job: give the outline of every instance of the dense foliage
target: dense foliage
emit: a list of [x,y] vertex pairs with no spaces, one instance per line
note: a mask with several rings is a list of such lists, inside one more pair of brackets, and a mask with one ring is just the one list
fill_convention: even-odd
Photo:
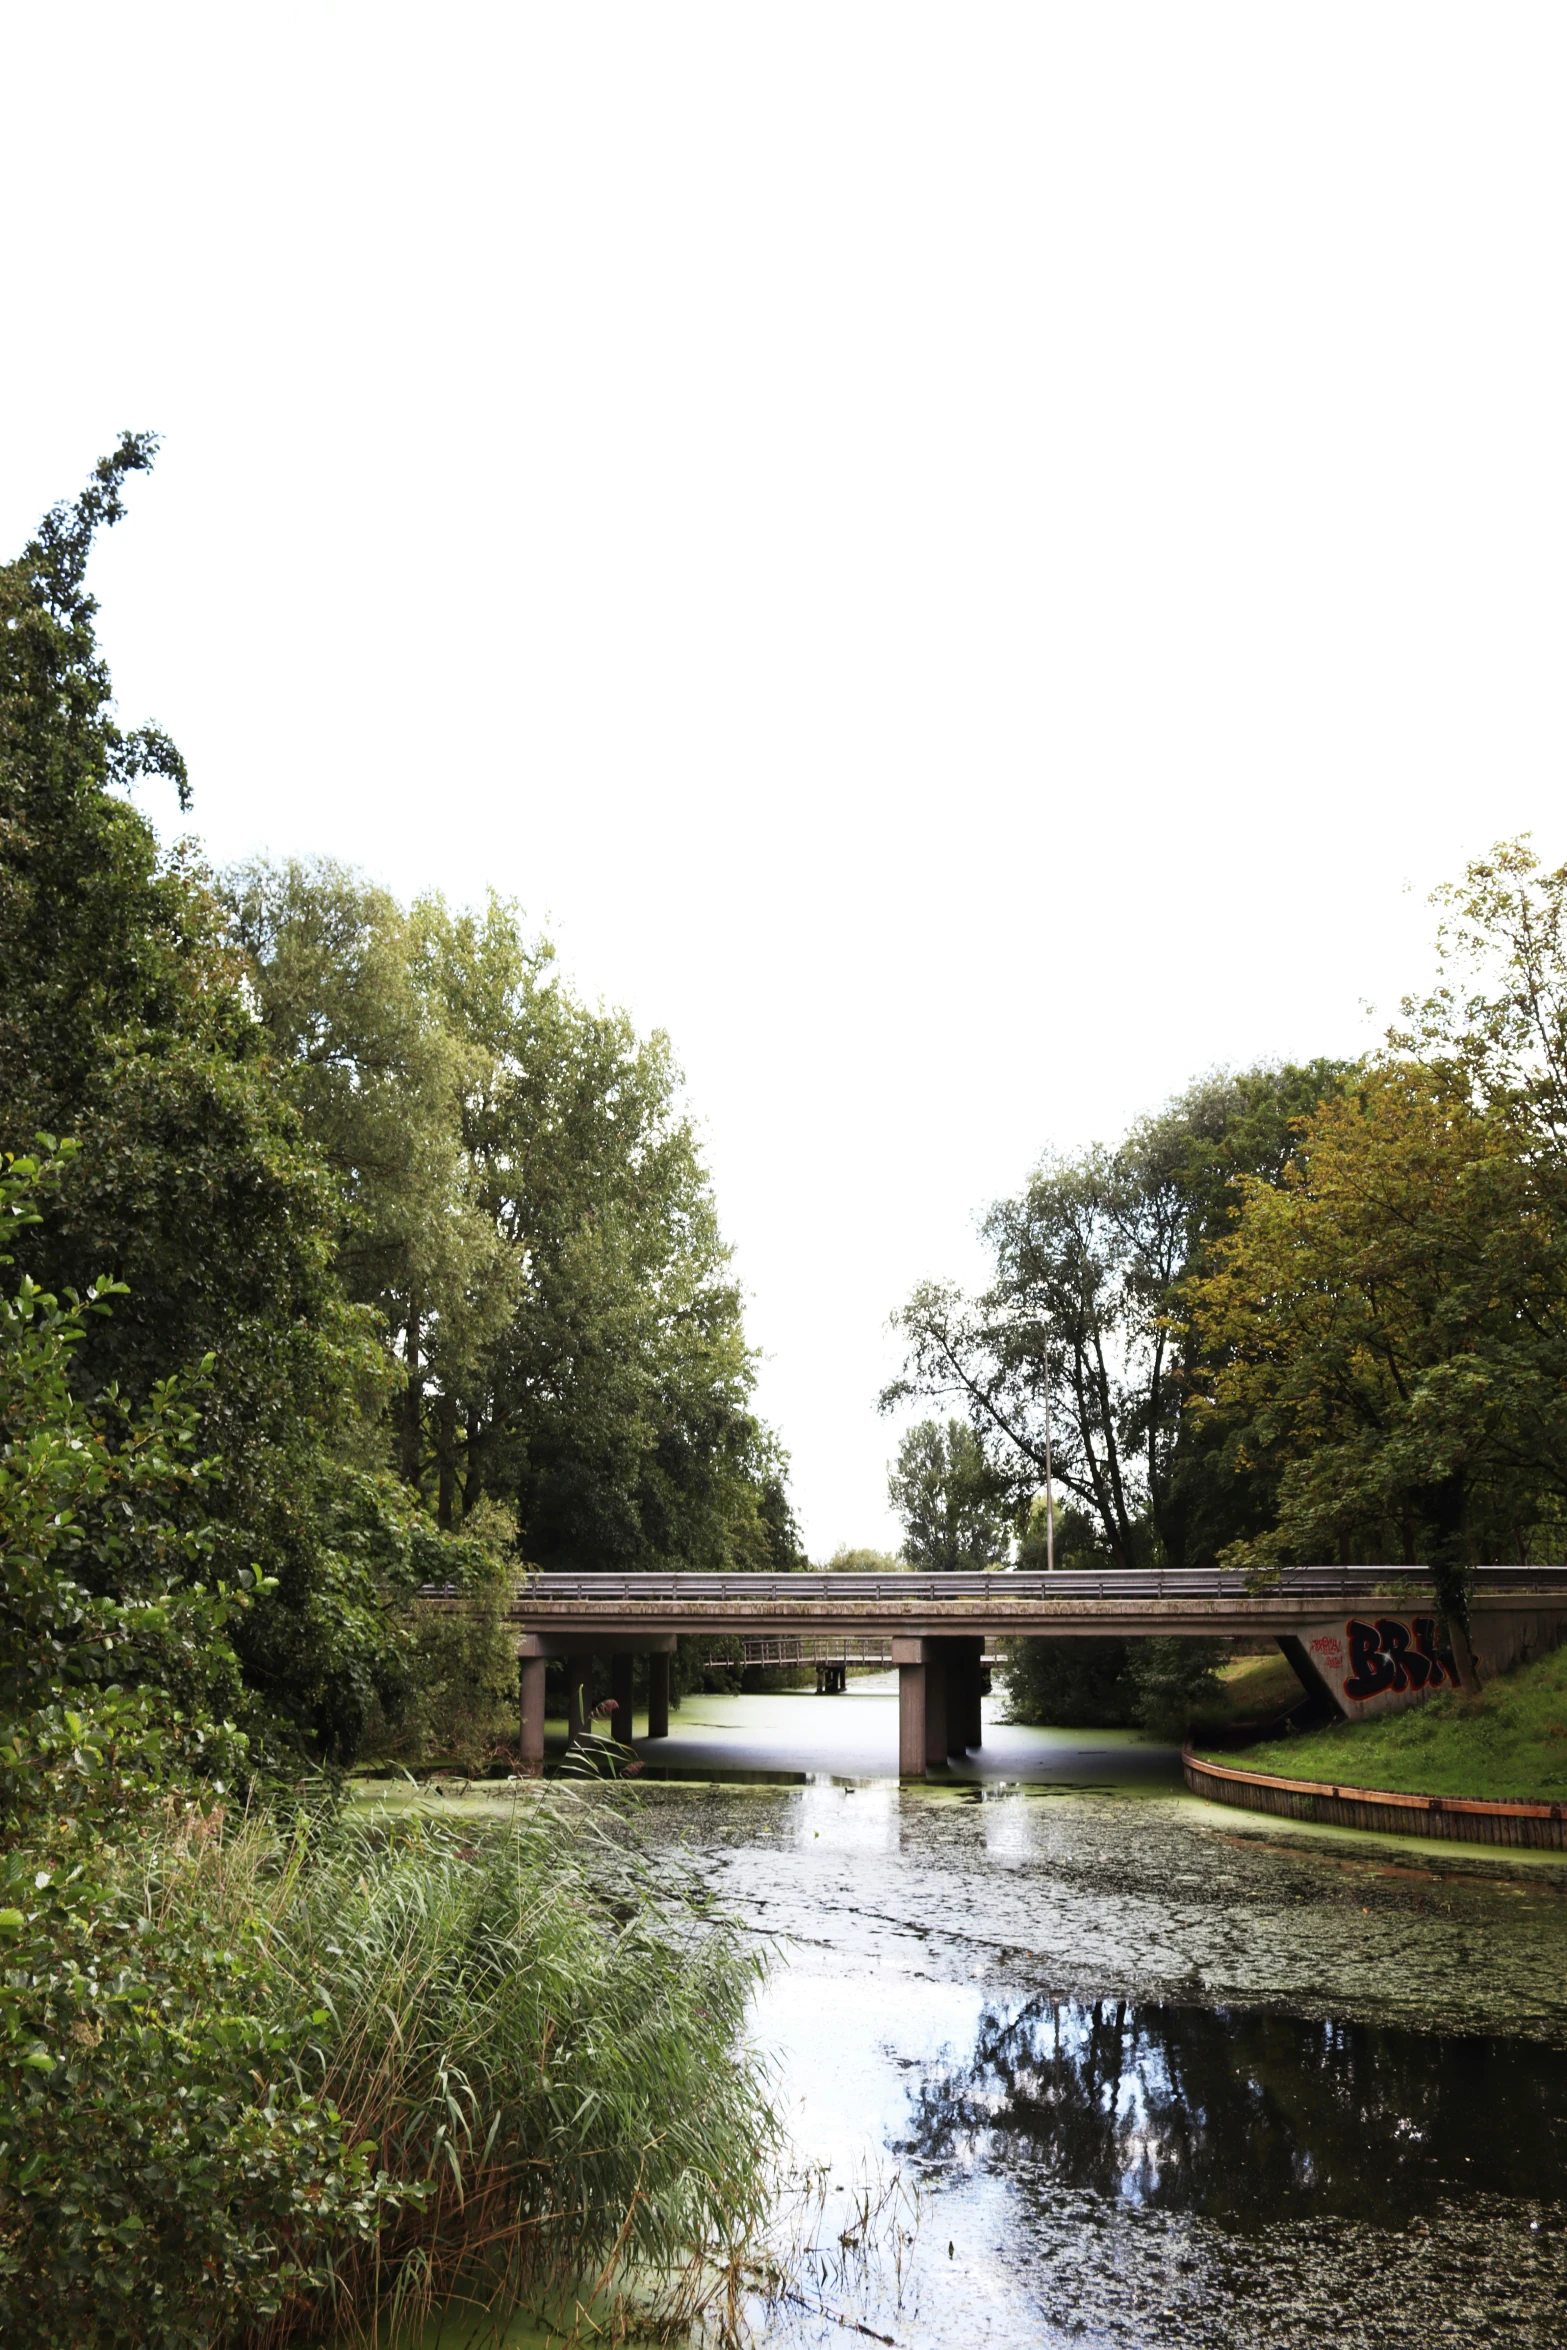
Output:
[[524,935],[514,908],[492,898],[483,914],[455,915],[433,895],[408,910],[337,867],[248,867],[228,880],[233,920],[276,1064],[308,1138],[341,1181],[345,1216],[337,1266],[350,1295],[377,1312],[404,1378],[391,1410],[392,1454],[441,1527],[462,1524],[484,1499],[505,1505],[525,1557],[539,1566],[724,1569],[791,1566],[796,1550],[779,1453],[748,1407],[754,1370],[725,1246],[665,1038],[639,1039],[623,1015],[584,1008],[553,972],[549,947]]
[[84,576],[95,531],[122,516],[124,481],[151,461],[151,441],[129,435],[77,502],[57,508],[0,583],[0,1143],[24,1151],[42,1129],[83,1146],[19,1248],[24,1272],[52,1293],[102,1272],[122,1286],[119,1312],[89,1322],[72,1355],[72,1391],[144,1405],[175,1371],[205,1361],[197,1410],[209,1579],[260,1568],[263,1595],[233,1632],[251,1731],[274,1743],[281,1731],[325,1761],[351,1759],[367,1728],[413,1721],[424,1704],[431,1658],[411,1597],[422,1581],[470,1583],[480,1599],[504,1565],[789,1566],[799,1556],[779,1450],[749,1408],[753,1369],[716,1216],[666,1042],[576,1003],[506,905],[465,916],[430,898],[408,912],[357,877],[330,868],[252,867],[219,887],[188,843],[167,856],[122,787],[152,768],[187,786],[177,753],[159,732],[117,727]]
[[1182,1409],[1200,1367],[1200,1338],[1183,1320],[1179,1301],[1227,1231],[1235,1176],[1272,1177],[1289,1161],[1294,1119],[1340,1079],[1339,1064],[1321,1062],[1204,1081],[1134,1131],[1119,1148],[1042,1161],[1022,1195],[993,1206],[982,1229],[994,1261],[993,1283],[974,1299],[943,1283],[922,1283],[897,1319],[908,1349],[905,1370],[883,1398],[889,1408],[914,1395],[960,1404],[1024,1534],[1045,1482],[1048,1429],[1054,1492],[1063,1501],[1057,1563],[1199,1563],[1268,1515],[1269,1495],[1246,1484],[1209,1434]]
[[[748,1409],[750,1364],[707,1190],[663,1044],[572,1005],[504,908],[472,921],[431,902],[407,917],[355,881],[325,873],[218,888],[189,845],[165,855],[124,788],[150,770],[188,786],[167,739],[116,725],[84,581],[90,546],[152,450],[133,435],[0,575],[0,1146],[0,1764],[0,2333],[49,2350],[292,2337],[425,2297],[480,2252],[513,2284],[622,2255],[667,2272],[753,2212],[769,2123],[736,2030],[753,1969],[742,1951],[649,1889],[623,1836],[579,1859],[585,1824],[544,1801],[505,1835],[360,1837],[329,1808],[297,1808],[307,1762],[350,1760],[364,1731],[469,1746],[515,1698],[515,1655],[499,1619],[522,1539],[585,1563],[627,1555],[751,1564],[793,1551],[781,1459]],[[457,1586],[471,1604],[439,1620],[414,1602],[427,1581]]]
[[1559,1556],[1567,1520],[1567,974],[1562,931],[1567,870],[1548,874],[1517,844],[1476,865],[1450,899],[1461,919],[1443,940],[1450,963],[1472,974],[1462,1002],[1447,988],[1419,1007],[1386,1057],[1300,1120],[1289,1160],[1275,1181],[1240,1180],[1230,1228],[1185,1302],[1208,1369],[1198,1408],[1228,1453],[1272,1494],[1270,1519],[1231,1554],[1256,1567],[1312,1555],[1426,1562],[1437,1572],[1451,1617],[1463,1625],[1465,1572],[1477,1560]]
[[[979,1297],[926,1282],[898,1317],[908,1353],[888,1407],[917,1395],[960,1404],[988,1476],[1011,1495],[1019,1559],[1041,1566],[1047,1432],[1052,1437],[1057,1565],[1241,1565],[1259,1578],[1292,1561],[1421,1563],[1431,1569],[1468,1679],[1467,1578],[1480,1560],[1558,1558],[1567,1532],[1567,868],[1546,872],[1524,842],[1473,863],[1460,885],[1442,892],[1444,981],[1365,1064],[1319,1061],[1203,1080],[1112,1149],[1044,1160],[1020,1196],[995,1205],[985,1223],[995,1277]],[[1122,1708],[1174,1717],[1207,1668],[1195,1649],[1159,1664],[1150,1647],[1071,1658],[1044,1648],[1013,1660],[1014,1703],[1024,1718],[1113,1719]]]
[[975,1434],[964,1419],[950,1417],[945,1427],[929,1419],[906,1431],[889,1477],[889,1497],[904,1526],[903,1558],[910,1567],[924,1572],[980,1572],[1004,1560],[1009,1547],[1004,1495]]
[[[211,1573],[214,1534],[182,1507],[217,1481],[212,1463],[194,1457],[197,1410],[171,1378],[138,1409],[109,1388],[90,1409],[71,1391],[71,1363],[117,1286],[100,1279],[79,1299],[40,1291],[25,1276],[0,1303],[0,2327],[17,2342],[209,2342],[215,2321],[319,2281],[320,2246],[375,2229],[389,2194],[329,2106],[307,2091],[257,2092],[258,2066],[285,2066],[310,2018],[266,1999],[270,1961],[255,1934],[217,1935],[199,1906],[146,1904],[124,1870],[152,1819],[208,1828],[194,1791],[199,1776],[213,1805],[244,1758],[245,1738],[217,1710],[239,1687],[230,1631],[263,1585],[247,1570],[233,1590]],[[0,1215],[15,1233],[37,1220],[39,1187],[62,1170],[63,1156],[9,1162],[0,1177]]]

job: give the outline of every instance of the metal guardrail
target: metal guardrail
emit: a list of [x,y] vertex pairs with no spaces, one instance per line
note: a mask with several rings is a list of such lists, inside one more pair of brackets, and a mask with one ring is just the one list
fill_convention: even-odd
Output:
[[[1215,1569],[1004,1571],[973,1574],[639,1574],[543,1572],[526,1577],[513,1594],[513,1611],[537,1604],[576,1602],[598,1605],[725,1602],[808,1606],[837,1601],[923,1607],[956,1601],[1126,1600],[1269,1597],[1368,1599],[1386,1592],[1390,1585],[1431,1587],[1429,1568],[1390,1564],[1378,1566],[1312,1566],[1283,1570],[1276,1579],[1253,1584],[1243,1572]],[[1544,1566],[1484,1566],[1473,1570],[1472,1587],[1477,1598],[1503,1593],[1567,1598],[1567,1565]],[[424,1586],[420,1596],[430,1600],[462,1598],[459,1586]]]

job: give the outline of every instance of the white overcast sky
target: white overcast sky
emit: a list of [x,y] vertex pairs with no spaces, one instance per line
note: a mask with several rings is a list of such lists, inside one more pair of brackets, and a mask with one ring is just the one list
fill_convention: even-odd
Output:
[[197,828],[220,861],[260,849],[350,858],[400,891],[508,892],[553,933],[576,984],[671,1032],[700,1121],[810,1548],[894,1540],[875,1393],[894,1363],[885,1320],[918,1276],[977,1272],[974,1217],[1047,1147],[1107,1138],[1206,1066],[1361,1047],[1428,965],[1426,890],[1500,835],[1527,828],[1562,858],[1567,12],[1555,5],[855,4],[592,5],[6,5],[0,6],[0,143],[7,187],[0,543],[10,549],[128,425],[160,430],[165,452],[94,566],[124,718],[167,725],[191,762]]

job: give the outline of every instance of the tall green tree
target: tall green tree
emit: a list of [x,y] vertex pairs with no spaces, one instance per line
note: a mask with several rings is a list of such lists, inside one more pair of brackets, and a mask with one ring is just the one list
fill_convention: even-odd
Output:
[[1274,1516],[1229,1554],[1257,1568],[1321,1554],[1431,1566],[1451,1622],[1463,1632],[1469,1570],[1483,1559],[1559,1555],[1567,1514],[1567,869],[1544,872],[1525,843],[1505,843],[1442,893],[1444,984],[1415,1004],[1380,1062],[1301,1122],[1289,1160],[1273,1178],[1242,1181],[1233,1226],[1184,1300],[1207,1367],[1198,1400],[1237,1462],[1262,1464],[1276,1484]]
[[226,877],[232,918],[284,1089],[299,1109],[307,1136],[341,1187],[336,1267],[349,1295],[377,1313],[400,1377],[393,1411],[396,1465],[421,1496],[435,1488],[442,1524],[454,1518],[453,1447],[441,1444],[441,1395],[503,1330],[519,1299],[522,1266],[485,1203],[465,1131],[467,1107],[494,1083],[492,1056],[447,1003],[428,952],[428,906],[409,916],[386,891],[330,861],[272,865],[258,860]]
[[213,1369],[201,1396],[201,1446],[222,1464],[206,1502],[216,1575],[261,1563],[272,1587],[237,1632],[250,1687],[269,1709],[333,1750],[347,1751],[371,1686],[391,1665],[376,1553],[381,1506],[371,1488],[344,1478],[364,1415],[379,1416],[386,1371],[372,1316],[345,1300],[335,1268],[339,1194],[277,1082],[216,891],[189,845],[166,855],[126,788],[152,770],[189,792],[179,755],[156,728],[126,734],[116,722],[85,574],[95,532],[121,519],[125,480],[151,463],[151,437],[128,435],[76,502],[54,509],[19,558],[0,569],[0,1145],[24,1151],[39,1130],[78,1138],[82,1152],[18,1247],[20,1269],[42,1289],[60,1294],[88,1268],[127,1286],[121,1312],[90,1324],[72,1357],[72,1385],[87,1400],[113,1389],[136,1406],[173,1373],[210,1355]]
[[944,1427],[934,1420],[922,1421],[905,1432],[888,1479],[889,1499],[904,1525],[903,1557],[911,1567],[924,1572],[981,1572],[998,1565],[1008,1554],[1009,1532],[1002,1488],[967,1420],[951,1416]]
[[1021,1195],[993,1207],[982,1227],[995,1264],[992,1285],[975,1299],[942,1284],[922,1283],[896,1321],[907,1344],[904,1372],[882,1399],[888,1407],[917,1395],[960,1405],[997,1476],[1007,1482],[1022,1526],[1046,1480],[1048,1422],[1051,1479],[1058,1495],[1085,1514],[1106,1557],[1116,1566],[1199,1561],[1270,1505],[1268,1493],[1238,1477],[1217,1433],[1183,1412],[1201,1340],[1179,1309],[1183,1292],[1228,1226],[1237,1172],[1278,1167],[1288,1156],[1294,1118],[1340,1081],[1341,1064],[1320,1062],[1202,1080],[1158,1115],[1139,1124],[1118,1148],[1043,1160]]
[[405,912],[388,895],[333,867],[252,868],[229,878],[234,922],[284,1086],[344,1188],[340,1267],[353,1295],[381,1314],[402,1389],[392,1408],[393,1453],[403,1476],[443,1526],[458,1526],[487,1495],[513,1512],[524,1556],[538,1565],[787,1567],[799,1556],[780,1454],[750,1408],[754,1366],[708,1183],[665,1037],[639,1038],[626,1017],[582,1006],[554,973],[549,946],[526,936],[514,908],[493,897],[481,912],[454,912],[432,895]]

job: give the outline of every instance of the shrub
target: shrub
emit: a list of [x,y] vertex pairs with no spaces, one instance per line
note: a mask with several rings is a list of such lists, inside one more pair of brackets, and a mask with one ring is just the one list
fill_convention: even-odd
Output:
[[1194,1711],[1217,1695],[1216,1666],[1224,1652],[1217,1642],[1180,1639],[1016,1639],[1006,1644],[1005,1678],[1009,1721],[1027,1724],[1068,1727],[1142,1727],[1163,1740],[1183,1737]]
[[1128,1672],[1128,1642],[1112,1638],[1045,1639],[1021,1638],[1007,1642],[1002,1670],[1008,1701],[1008,1719],[1014,1723],[1070,1727],[1129,1727],[1135,1720],[1136,1694]]

